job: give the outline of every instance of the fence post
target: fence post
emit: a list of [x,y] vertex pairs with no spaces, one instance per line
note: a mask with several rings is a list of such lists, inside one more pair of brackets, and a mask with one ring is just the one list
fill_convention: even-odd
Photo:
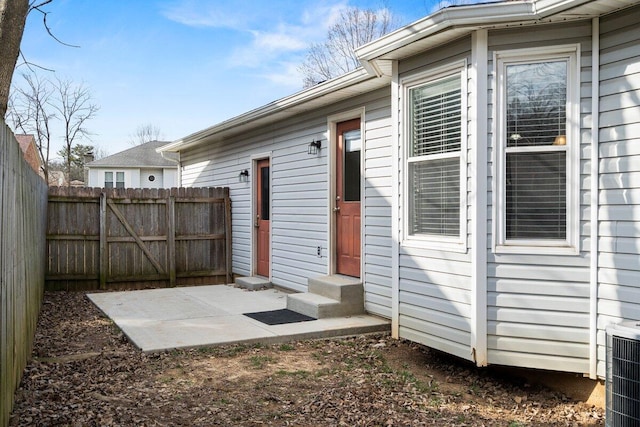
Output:
[[176,287],[176,265],[175,238],[176,234],[175,219],[175,196],[169,195],[166,203],[167,225],[167,252],[169,276],[169,283],[171,287]]
[[99,289],[103,290],[106,289],[107,276],[108,272],[108,259],[107,236],[107,224],[106,220],[107,206],[106,194],[104,191],[100,193],[100,208],[99,225],[100,229],[99,258]]
[[224,197],[225,211],[225,231],[226,237],[225,241],[226,263],[226,280],[227,284],[231,283],[232,279],[232,244],[231,237],[232,239],[231,218],[231,202],[228,189],[226,189]]

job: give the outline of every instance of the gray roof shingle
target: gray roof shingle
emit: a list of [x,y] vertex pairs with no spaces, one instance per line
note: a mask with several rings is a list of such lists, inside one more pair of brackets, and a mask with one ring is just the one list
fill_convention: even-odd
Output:
[[[167,153],[164,155],[168,158],[163,158],[161,154],[154,151],[159,147],[168,144],[168,141],[151,141],[114,154],[85,164],[88,168],[97,167],[176,167],[177,156]],[[174,157],[174,161],[168,160]]]

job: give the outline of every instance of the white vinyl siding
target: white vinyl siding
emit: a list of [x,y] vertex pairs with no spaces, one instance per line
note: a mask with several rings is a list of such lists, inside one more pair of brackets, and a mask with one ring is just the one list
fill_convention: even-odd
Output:
[[[236,136],[223,141],[207,143],[181,152],[182,186],[229,186],[232,201],[233,257],[233,273],[244,275],[251,274],[251,234],[254,216],[251,211],[252,157],[270,152],[272,193],[271,208],[272,283],[299,292],[307,291],[307,279],[327,275],[330,252],[328,246],[328,163],[329,152],[327,118],[337,113],[364,107],[364,165],[363,200],[365,215],[363,222],[363,252],[365,260],[362,276],[365,289],[365,307],[368,312],[387,317],[391,317],[391,293],[390,289],[391,265],[391,174],[390,145],[390,89],[385,88],[327,108],[275,123],[250,133]],[[317,155],[308,155],[307,148],[311,140],[322,140],[322,147]],[[250,171],[249,182],[239,182],[239,172],[246,169]],[[317,256],[317,246],[321,247],[322,257]]]
[[367,312],[389,318],[391,317],[391,247],[393,243],[391,236],[392,177],[391,156],[391,100],[389,90],[381,91],[379,98],[367,103],[365,110],[364,182],[364,221],[363,250],[364,268],[362,277],[365,289],[365,308]]
[[618,323],[624,320],[640,320],[640,213],[640,33],[637,26],[640,21],[640,6],[601,19],[600,62],[600,128],[599,137],[600,177],[598,182],[600,198],[599,222],[598,289],[598,359],[597,372],[602,378],[605,374],[605,328],[610,324]]
[[[537,52],[529,61],[541,60],[545,51],[553,52],[554,47],[579,44],[580,82],[574,81],[575,87],[580,89],[578,131],[574,141],[576,152],[576,173],[570,184],[574,196],[567,200],[567,207],[573,210],[575,217],[575,251],[558,255],[540,248],[535,252],[528,248],[529,253],[497,253],[492,249],[501,236],[489,235],[490,248],[487,257],[487,331],[488,363],[583,373],[589,372],[589,232],[589,158],[590,100],[591,22],[587,20],[580,22],[548,25],[536,32],[510,29],[489,31],[490,62],[489,101],[498,102],[496,65],[493,60],[493,52],[517,51]],[[500,151],[496,149],[499,142],[497,131],[499,106],[493,103],[488,109],[492,126],[488,141],[492,154],[488,196],[491,232],[499,229],[495,214],[501,211],[494,204],[498,198],[493,189],[499,190],[496,174],[500,170],[495,161]],[[524,56],[519,59],[527,63]]]
[[[399,153],[401,176],[400,206],[404,206],[402,222],[404,240],[400,248],[399,271],[399,336],[469,360],[473,358],[471,347],[471,266],[468,239],[467,211],[470,206],[467,181],[467,136],[467,66],[470,56],[471,38],[465,38],[429,52],[429,55],[419,55],[400,62],[399,66],[400,98],[397,103],[399,107]],[[403,194],[410,186],[405,181],[411,176],[405,169],[410,163],[406,157],[409,131],[405,121],[407,116],[406,87],[418,87],[422,84],[454,76],[461,82],[460,102],[462,107],[461,119],[458,123],[461,130],[460,149],[454,157],[459,175],[459,208],[457,214],[460,225],[454,243],[445,236],[411,236],[406,227],[410,224],[407,206],[409,196]]]
[[170,184],[165,187],[163,169],[140,169],[140,188],[170,188],[171,186]]
[[[326,276],[327,248],[327,222],[326,149],[313,156],[307,153],[308,143],[326,132],[326,122],[320,117],[311,122],[283,124],[278,132],[258,132],[229,141],[207,144],[181,154],[183,169],[182,181],[184,186],[229,186],[232,203],[232,264],[234,273],[247,276],[252,272],[251,243],[254,214],[251,200],[253,183],[252,156],[271,153],[271,266],[273,283],[297,291],[306,291],[308,277]],[[249,170],[249,182],[241,182],[238,174],[243,170]],[[317,246],[321,246],[323,257],[317,258]],[[324,137],[322,145],[327,145]]]

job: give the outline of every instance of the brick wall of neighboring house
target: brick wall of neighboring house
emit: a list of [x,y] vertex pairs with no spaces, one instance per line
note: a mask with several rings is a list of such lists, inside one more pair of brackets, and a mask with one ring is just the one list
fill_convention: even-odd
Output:
[[35,143],[35,139],[33,135],[15,135],[16,139],[20,146],[22,152],[25,159],[32,168],[41,176],[43,176],[42,167],[42,162],[38,151]]

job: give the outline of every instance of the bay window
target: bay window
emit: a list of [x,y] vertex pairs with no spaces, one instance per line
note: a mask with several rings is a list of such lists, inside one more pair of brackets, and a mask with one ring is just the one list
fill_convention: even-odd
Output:
[[524,52],[497,53],[498,101],[499,119],[497,161],[498,167],[498,199],[496,215],[498,225],[496,246],[503,249],[511,247],[575,247],[577,203],[577,179],[573,177],[576,170],[577,140],[575,133],[577,115],[575,111],[577,90],[576,77],[576,51],[574,47],[570,52],[544,54],[540,53],[528,55]]
[[464,205],[465,163],[463,159],[463,141],[466,135],[463,117],[465,95],[463,75],[459,67],[455,67],[455,71],[405,82],[405,115],[407,139],[405,155],[406,159],[405,188],[406,238],[410,240],[436,240],[460,244],[466,233],[463,220],[466,209]]

